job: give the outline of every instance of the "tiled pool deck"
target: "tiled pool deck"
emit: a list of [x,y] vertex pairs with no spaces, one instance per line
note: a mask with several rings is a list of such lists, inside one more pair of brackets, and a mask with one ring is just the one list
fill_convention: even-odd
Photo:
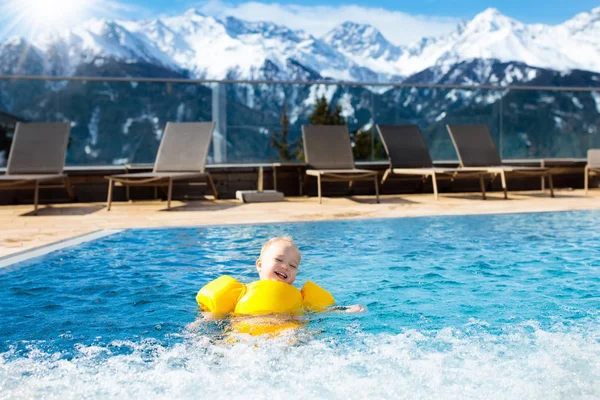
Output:
[[592,190],[585,198],[582,190],[558,190],[556,192],[556,198],[550,198],[547,193],[535,192],[510,192],[508,200],[504,200],[500,192],[489,193],[486,201],[481,200],[477,193],[461,193],[443,194],[437,202],[431,194],[382,195],[380,204],[376,204],[373,196],[358,196],[350,198],[323,198],[323,204],[319,205],[316,198],[298,197],[287,198],[285,202],[243,204],[235,200],[173,202],[171,211],[164,211],[167,202],[153,201],[137,201],[133,203],[115,202],[110,212],[106,211],[104,203],[65,204],[40,207],[39,216],[32,216],[32,205],[0,206],[0,257],[63,240],[76,236],[103,229],[117,229],[147,227],[173,227],[207,225],[336,219],[369,218],[388,218],[418,216],[555,211],[600,209],[600,190]]

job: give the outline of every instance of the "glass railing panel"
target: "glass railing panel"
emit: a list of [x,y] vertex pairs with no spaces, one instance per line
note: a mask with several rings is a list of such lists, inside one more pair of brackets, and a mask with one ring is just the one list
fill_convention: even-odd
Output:
[[587,144],[587,148],[600,149],[600,91],[590,91],[589,94],[593,101],[593,107],[595,107],[596,113],[590,115],[588,123],[586,127],[586,132],[588,133]]
[[503,98],[502,123],[502,152],[503,158],[515,159],[542,158],[579,158],[586,157],[587,149],[596,146],[600,145],[600,96],[597,91],[530,90],[509,90]]
[[375,111],[376,87],[364,86],[350,86],[344,92],[339,101],[341,105],[350,131],[354,157],[356,161],[370,161],[387,159],[382,143],[376,131],[375,122]]
[[[66,165],[118,165],[132,163],[153,163],[167,121],[210,121],[212,92],[206,85],[188,83],[99,81],[70,80],[66,81],[3,81],[3,97],[14,99],[8,102],[4,101],[0,110],[25,121],[38,122],[72,121],[72,125],[66,161]],[[9,141],[4,140],[1,145],[10,147]],[[20,92],[26,87],[27,96]]]
[[66,121],[58,114],[56,93],[62,89],[69,82],[49,82],[41,80],[9,79],[11,80],[0,80],[0,166],[5,167],[7,161],[15,126],[18,121],[44,121],[55,122]]
[[456,153],[446,127],[447,124],[487,124],[490,131],[497,144],[500,138],[500,119],[499,106],[501,95],[499,91],[484,89],[428,88],[414,87],[394,87],[378,96],[376,103],[376,122],[380,124],[390,124],[403,125],[414,124],[418,125],[428,147],[433,160],[458,160]]
[[487,124],[503,159],[529,159],[563,157],[585,157],[588,148],[600,148],[600,92],[581,90],[490,89],[471,87],[422,87],[332,84],[237,83],[210,83],[144,80],[128,81],[91,79],[35,80],[15,78],[0,80],[0,168],[6,164],[15,120],[38,121],[72,121],[72,128],[66,165],[112,165],[153,163],[167,121],[216,121],[216,128],[207,163],[231,164],[302,161],[302,125],[309,124],[322,96],[331,117],[339,106],[339,117],[348,125],[355,158],[359,161],[379,161],[387,158],[376,128],[376,124],[418,124],[434,160],[458,160],[445,124]]
[[[278,161],[282,156],[276,146],[272,143],[274,136],[280,137],[285,129],[287,133],[286,144],[298,138],[291,122],[282,123],[283,115],[295,112],[295,106],[292,102],[294,98],[293,92],[299,87],[287,85],[252,83],[236,83],[234,84],[218,84],[224,88],[226,121],[225,129],[221,131],[226,141],[226,148],[221,158],[214,161],[220,163],[248,163]],[[287,159],[292,157],[289,153]]]

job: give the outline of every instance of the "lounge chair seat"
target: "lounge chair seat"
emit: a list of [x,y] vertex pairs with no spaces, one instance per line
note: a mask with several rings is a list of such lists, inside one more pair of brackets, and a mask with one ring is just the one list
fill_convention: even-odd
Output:
[[[485,167],[485,170],[494,173],[500,173],[501,171],[510,172],[517,172],[521,173],[526,174],[530,172],[535,175],[539,175],[540,172],[545,172],[549,171],[549,168],[545,167],[518,166],[517,166],[506,165],[502,166],[491,166]],[[469,171],[482,170],[482,167],[462,167],[458,169],[464,171]]]
[[349,175],[356,175],[357,177],[366,176],[370,177],[377,173],[377,171],[366,170],[353,168],[354,169],[335,169],[317,170],[311,169],[306,171],[307,175],[316,176],[320,174],[323,175],[323,174],[334,175],[338,174],[341,176],[347,177]]
[[453,179],[460,175],[464,177],[479,177],[481,190],[483,199],[486,198],[484,178],[488,174],[486,170],[481,168],[475,168],[471,170],[452,168],[444,168],[434,167],[428,148],[417,125],[377,125],[377,129],[387,152],[390,165],[384,174],[381,182],[382,186],[391,175],[413,175],[422,176],[424,180],[431,177],[435,200],[439,200],[439,196],[437,182],[437,175],[443,175],[449,176]]
[[483,124],[477,125],[447,125],[447,129],[454,145],[460,161],[460,168],[466,171],[477,169],[484,169],[495,176],[500,176],[505,199],[508,199],[506,178],[507,172],[513,175],[540,176],[544,177],[548,180],[550,192],[550,196],[554,198],[553,182],[550,168],[538,167],[528,167],[505,165],[502,161],[499,153],[492,137],[488,129],[487,125]]
[[205,172],[204,173],[188,172],[148,172],[144,173],[139,173],[123,174],[111,175],[110,178],[116,181],[123,181],[140,182],[148,180],[152,181],[170,178],[174,180],[200,178],[209,176],[209,173]]
[[[37,214],[39,199],[39,188],[45,188],[64,187],[71,201],[75,198],[68,176],[63,173],[71,122],[49,123],[27,123],[17,122],[8,160],[6,174],[0,176],[0,189],[9,190],[34,189],[34,214]],[[47,185],[53,182],[61,183],[59,185]]]
[[303,125],[302,130],[305,159],[308,165],[306,172],[305,179],[309,176],[317,177],[318,196],[319,204],[322,204],[322,182],[348,182],[351,187],[354,181],[372,180],[375,186],[376,202],[379,203],[378,172],[356,168],[354,162],[348,129],[346,125]]
[[183,180],[204,180],[204,184],[209,185],[216,200],[219,196],[211,176],[205,169],[205,165],[215,125],[215,122],[187,123],[179,123],[167,122],[152,172],[119,174],[105,177],[109,182],[107,201],[107,210],[111,209],[113,188],[115,184],[125,186],[150,186],[155,187],[164,186],[168,187],[167,202],[167,209],[170,209],[173,182]]
[[0,175],[0,181],[5,182],[14,182],[15,184],[19,182],[30,181],[36,181],[40,182],[60,180],[67,178],[67,174],[13,174],[11,175]]

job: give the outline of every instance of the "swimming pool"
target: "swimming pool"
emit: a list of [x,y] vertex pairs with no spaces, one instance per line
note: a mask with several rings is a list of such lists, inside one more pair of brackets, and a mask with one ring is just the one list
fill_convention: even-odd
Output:
[[[600,398],[600,212],[576,212],[361,220],[173,229],[127,230],[101,239],[65,249],[0,270],[0,398],[95,398],[99,397],[188,398],[366,398]],[[280,234],[292,234],[304,254],[296,284],[311,279],[332,292],[339,304],[364,304],[369,311],[363,314],[328,313],[311,317],[308,326],[296,338],[253,338],[224,344],[219,323],[193,324],[199,313],[193,296],[202,285],[222,274],[231,274],[246,283],[256,279],[254,261],[264,240]]]

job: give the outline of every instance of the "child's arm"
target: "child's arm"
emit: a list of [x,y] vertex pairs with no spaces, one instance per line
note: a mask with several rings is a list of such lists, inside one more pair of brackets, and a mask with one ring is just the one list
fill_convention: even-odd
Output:
[[337,306],[331,307],[327,310],[330,311],[336,311],[350,313],[356,313],[363,312],[367,311],[366,307],[362,306],[363,305],[355,304],[357,305],[345,306]]

